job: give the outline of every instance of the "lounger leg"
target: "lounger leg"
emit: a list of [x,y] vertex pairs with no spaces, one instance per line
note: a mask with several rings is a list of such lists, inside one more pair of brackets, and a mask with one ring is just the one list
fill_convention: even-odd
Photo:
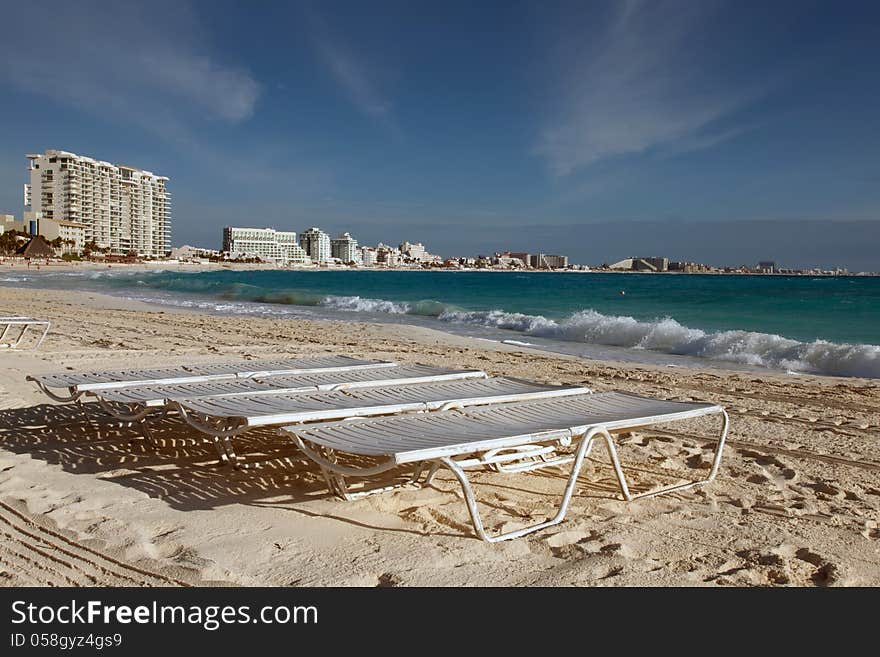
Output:
[[216,436],[212,436],[209,441],[212,445],[217,453],[219,461],[218,464],[225,464],[229,462],[229,458],[224,446],[223,446],[221,437]]
[[706,478],[671,486],[635,495],[631,494],[617,455],[616,449],[610,435],[606,434],[604,438],[607,450],[623,496],[626,501],[631,501],[644,498],[652,497],[671,492],[685,490],[710,483],[715,478],[720,467],[723,449],[727,437],[729,425],[729,418],[727,412],[722,410],[722,427],[720,437],[716,447],[710,471]]
[[222,437],[222,445],[228,460],[235,468],[247,469],[247,464],[243,463],[239,463],[239,459],[235,452],[231,437],[227,435]]
[[436,462],[431,462],[430,467],[422,485],[426,486],[430,484],[439,468],[440,468],[441,464],[435,461]]
[[219,455],[221,462],[226,463],[231,461],[236,468],[243,467],[237,460],[232,444],[231,438],[249,429],[247,423],[235,424],[221,424],[221,420],[212,420],[209,416],[195,415],[187,412],[185,408],[177,404],[173,404],[166,410],[175,410],[185,422],[202,433],[211,437],[213,444]]
[[450,457],[445,457],[436,461],[446,466],[454,473],[462,487],[466,502],[476,533],[482,540],[492,543],[517,538],[560,523],[565,517],[585,456],[590,450],[593,441],[599,434],[610,442],[610,435],[604,428],[598,427],[589,430],[582,438],[571,466],[571,472],[556,515],[550,520],[532,525],[518,530],[491,536],[486,533],[471,484],[464,469]]
[[30,325],[24,324],[18,337],[15,342],[11,344],[11,349],[17,349],[23,340],[28,329]]
[[55,401],[66,403],[67,402],[77,401],[82,396],[83,392],[77,392],[75,387],[73,386],[68,387],[68,396],[63,397],[54,393],[40,381],[36,381],[35,383],[41,391]]
[[408,482],[383,486],[378,486],[361,490],[352,491],[349,487],[348,482],[345,476],[334,472],[325,467],[321,466],[321,470],[330,491],[332,493],[345,500],[350,502],[365,497],[376,494],[404,488],[408,486],[416,485],[420,485],[418,480],[421,474],[422,466],[418,467],[413,475]]
[[352,495],[349,491],[346,479],[343,475],[333,472],[321,466],[321,470],[329,489],[331,493],[336,495],[347,501],[354,501],[358,497]]
[[41,345],[47,336],[51,326],[51,322],[47,322],[45,326],[42,334],[36,344],[33,348],[33,350],[38,350]]
[[103,411],[117,420],[124,423],[137,422],[149,414],[152,409],[148,407],[137,404],[127,404],[126,406],[128,413],[122,412],[101,398],[99,398],[98,402]]
[[[395,468],[399,466],[392,460],[364,468],[349,467],[338,463],[334,450],[318,446],[312,447],[306,444],[304,440],[295,433],[289,433],[292,439],[306,457],[318,464],[326,481],[331,494],[336,494],[349,502],[365,496],[400,488],[409,484],[398,484],[353,492],[349,490],[345,477],[352,476],[361,478],[374,476]],[[431,475],[436,468],[432,466]]]
[[148,421],[147,417],[143,417],[136,422],[139,429],[143,437],[154,451],[158,448],[158,444],[155,439]]

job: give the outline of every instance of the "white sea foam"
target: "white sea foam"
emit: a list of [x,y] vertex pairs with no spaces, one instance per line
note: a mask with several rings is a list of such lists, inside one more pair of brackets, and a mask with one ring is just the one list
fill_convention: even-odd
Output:
[[880,345],[837,344],[821,340],[802,342],[777,335],[737,330],[712,333],[684,326],[670,317],[652,321],[642,321],[626,316],[607,316],[592,310],[581,311],[559,322],[544,317],[497,311],[446,311],[438,317],[445,321],[470,323],[489,327],[515,330],[524,334],[554,339],[656,351],[787,370],[835,375],[880,378]]
[[357,312],[372,312],[392,314],[406,314],[411,312],[412,306],[407,303],[398,303],[386,300],[365,298],[358,296],[328,296],[323,299],[319,305],[330,309]]

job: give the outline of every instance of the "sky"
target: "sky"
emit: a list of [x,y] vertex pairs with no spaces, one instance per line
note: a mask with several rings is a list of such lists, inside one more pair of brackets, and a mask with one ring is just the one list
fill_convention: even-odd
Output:
[[173,206],[173,243],[219,248],[223,225],[265,226],[300,231],[314,224],[333,234],[347,229],[363,243],[417,241],[446,257],[496,250],[563,252],[580,262],[607,262],[633,255],[657,254],[687,260],[715,259],[713,264],[740,264],[768,258],[791,266],[823,265],[880,270],[880,221],[880,4],[871,1],[617,0],[590,2],[246,2],[182,0],[141,3],[0,0],[0,211],[21,216],[26,154],[56,148],[169,175]]

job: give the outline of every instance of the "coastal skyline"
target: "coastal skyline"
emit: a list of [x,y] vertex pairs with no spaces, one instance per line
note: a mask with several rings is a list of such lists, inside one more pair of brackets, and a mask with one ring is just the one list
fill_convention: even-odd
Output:
[[[223,225],[273,226],[281,230],[317,224],[334,234],[348,229],[364,243],[402,239],[421,240],[445,257],[505,247],[569,253],[575,262],[613,261],[637,252],[734,265],[769,258],[793,267],[842,265],[854,270],[880,270],[880,217],[880,134],[876,126],[880,97],[873,63],[880,54],[880,16],[871,2],[848,2],[844,13],[829,3],[777,3],[769,8],[738,3],[628,2],[579,5],[414,7],[391,3],[381,11],[356,5],[265,7],[257,19],[239,3],[185,3],[177,11],[91,3],[89,11],[53,3],[5,6],[2,33],[9,54],[0,65],[0,86],[7,100],[0,112],[0,211],[22,215],[21,186],[26,180],[23,154],[57,147],[170,175],[175,198],[173,243],[213,247]],[[34,48],[28,25],[39,25],[52,47]],[[499,245],[499,230],[517,238]],[[77,51],[69,61],[58,54]]]

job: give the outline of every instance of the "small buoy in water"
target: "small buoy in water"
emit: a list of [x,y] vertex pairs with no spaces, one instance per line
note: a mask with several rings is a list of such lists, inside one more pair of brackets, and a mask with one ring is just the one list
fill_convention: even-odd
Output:
[[619,294],[622,296],[624,296],[626,294],[625,291],[626,290],[620,290]]

